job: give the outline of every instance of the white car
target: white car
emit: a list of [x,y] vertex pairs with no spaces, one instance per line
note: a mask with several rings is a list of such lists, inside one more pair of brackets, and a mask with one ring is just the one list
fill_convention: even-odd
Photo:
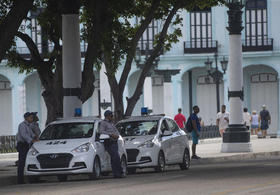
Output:
[[184,170],[188,169],[190,165],[190,153],[187,135],[184,131],[179,128],[174,120],[168,117],[162,116],[141,116],[137,117],[131,117],[127,119],[121,121],[116,125],[119,131],[125,141],[125,146],[128,158],[128,173],[135,173],[136,169],[139,168],[154,167],[156,171],[160,172],[164,171],[166,165],[179,164],[181,169]]
[[[67,175],[76,174],[88,174],[92,180],[100,177],[100,175],[108,175],[111,170],[111,163],[109,154],[105,151],[104,144],[104,139],[108,139],[109,135],[99,135],[98,130],[99,124],[101,120],[97,118],[93,118],[79,117],[81,118],[64,119],[53,122],[47,126],[40,136],[39,141],[33,144],[27,155],[25,167],[25,174],[30,182],[37,180],[38,176],[47,175],[56,175],[59,181],[63,181],[67,180]],[[127,159],[126,152],[124,146],[124,141],[120,135],[118,142],[119,153],[121,158],[121,163],[124,175],[126,173]]]

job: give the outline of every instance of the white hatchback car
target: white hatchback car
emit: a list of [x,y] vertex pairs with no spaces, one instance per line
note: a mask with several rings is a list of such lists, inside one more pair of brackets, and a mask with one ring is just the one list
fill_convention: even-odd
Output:
[[177,126],[176,122],[172,119],[168,117],[162,116],[154,116],[146,116],[132,117],[121,121],[116,125],[119,131],[125,141],[125,146],[128,158],[128,173],[134,173],[138,167],[139,168],[154,167],[156,171],[160,172],[164,171],[166,165],[179,164],[181,169],[184,170],[188,169],[190,165],[190,154],[188,140],[186,133]]
[[[40,136],[39,141],[33,144],[27,155],[25,169],[25,174],[30,182],[37,180],[38,176],[49,175],[56,175],[59,181],[63,181],[67,180],[67,175],[76,174],[88,174],[92,180],[100,177],[100,175],[108,175],[111,170],[111,163],[109,154],[105,150],[103,141],[110,137],[106,135],[99,135],[98,130],[99,124],[101,120],[97,118],[91,118],[81,117],[79,118],[75,118],[58,120],[49,124]],[[121,136],[118,141],[119,151],[123,173],[126,174],[127,158],[124,146],[124,141]]]

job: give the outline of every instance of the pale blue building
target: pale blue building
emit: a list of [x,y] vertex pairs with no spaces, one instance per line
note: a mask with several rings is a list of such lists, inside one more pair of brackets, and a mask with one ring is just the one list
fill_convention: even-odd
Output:
[[[155,114],[162,113],[173,116],[177,113],[177,108],[182,107],[184,115],[189,115],[192,105],[198,105],[201,109],[200,114],[206,125],[215,124],[217,109],[216,85],[208,74],[204,63],[209,59],[215,67],[214,53],[218,55],[217,59],[219,68],[222,72],[220,62],[224,57],[228,59],[229,39],[227,28],[227,8],[221,6],[190,12],[182,11],[183,22],[182,31],[183,35],[178,43],[174,44],[170,52],[165,52],[161,55],[157,70],[153,76],[146,79],[143,93],[133,113],[139,115],[141,106],[148,106]],[[261,110],[262,105],[266,105],[272,116],[272,123],[268,133],[276,133],[280,128],[279,102],[280,46],[280,28],[277,21],[280,16],[280,0],[248,0],[243,10],[243,23],[244,29],[242,33],[243,45],[243,53],[244,103],[244,107],[248,107],[249,112]],[[1,124],[0,135],[15,134],[17,130],[17,126],[22,119],[24,111],[38,111],[42,128],[46,117],[46,109],[41,95],[42,89],[36,72],[30,75],[18,74],[18,70],[5,67],[6,62],[2,61],[0,68],[0,120]],[[104,82],[99,85],[97,80],[97,88],[92,96],[83,106],[83,115],[99,115],[98,95],[101,90],[101,101],[114,101],[102,97]],[[146,47],[146,43],[151,44],[155,33],[161,28],[161,21],[152,23],[139,43],[139,47],[144,55]],[[134,64],[125,91],[124,97],[132,95],[136,82],[141,70]],[[228,73],[227,71],[219,85],[220,98],[220,104],[228,105]],[[101,79],[105,75],[96,71],[96,77]]]

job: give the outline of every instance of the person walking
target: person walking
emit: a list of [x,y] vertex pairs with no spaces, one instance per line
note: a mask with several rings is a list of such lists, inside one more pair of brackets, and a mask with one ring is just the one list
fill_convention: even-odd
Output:
[[38,121],[39,121],[39,119],[37,115],[37,112],[32,112],[33,121],[30,125],[30,127],[37,138],[39,138],[39,136],[41,133],[41,132]]
[[24,121],[18,125],[18,132],[16,138],[17,142],[17,146],[16,146],[18,153],[18,160],[17,179],[17,183],[19,184],[23,184],[24,182],[24,170],[27,153],[32,143],[36,142],[35,134],[33,132],[30,127],[30,125],[33,121],[33,117],[31,113],[30,112],[26,112],[24,115]]
[[262,138],[266,138],[267,132],[267,128],[268,130],[270,123],[271,125],[271,117],[269,112],[266,108],[266,105],[264,105],[262,106],[263,110],[260,113],[259,119],[261,131],[262,131]]
[[182,112],[182,109],[180,108],[178,109],[178,113],[174,118],[174,119],[178,125],[181,129],[185,129],[186,118],[185,117],[181,112]]
[[251,133],[252,135],[255,134],[257,135],[258,134],[259,124],[259,120],[258,122],[259,117],[256,110],[254,110],[252,111],[251,120]]
[[104,114],[105,119],[104,120],[100,122],[100,126],[99,133],[101,134],[105,134],[110,136],[110,139],[105,140],[104,143],[105,149],[109,154],[111,158],[111,161],[112,171],[115,178],[122,178],[123,176],[123,171],[121,167],[120,156],[119,157],[118,146],[118,139],[120,134],[119,133],[117,129],[113,123],[113,114],[110,110],[106,110]]
[[251,117],[250,113],[249,113],[247,108],[244,108],[243,111],[243,123],[246,127],[249,131],[250,130],[251,118]]
[[229,114],[230,113],[226,112],[226,107],[227,106],[223,105],[221,107],[221,113],[220,111],[217,115],[216,125],[219,127],[219,131],[222,138],[223,136],[223,134],[228,126],[229,122]]
[[190,116],[190,118],[192,126],[192,133],[191,131],[192,139],[192,143],[193,141],[192,148],[192,159],[199,159],[202,157],[197,156],[196,153],[196,146],[198,143],[199,138],[200,134],[199,135],[201,128],[200,123],[197,115],[199,112],[200,111],[198,106],[194,106],[193,108],[193,112]]

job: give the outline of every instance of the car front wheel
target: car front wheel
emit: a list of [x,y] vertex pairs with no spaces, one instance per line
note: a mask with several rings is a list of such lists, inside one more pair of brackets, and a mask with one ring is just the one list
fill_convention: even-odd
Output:
[[185,149],[183,156],[183,163],[179,164],[182,171],[183,170],[188,170],[190,166],[190,157],[188,149]]
[[156,172],[164,172],[165,170],[165,159],[164,155],[162,151],[161,150],[158,156],[158,164],[156,168],[155,167]]
[[93,164],[93,167],[92,172],[89,176],[91,180],[95,180],[100,178],[101,173],[101,169],[100,162],[98,157],[95,157]]

